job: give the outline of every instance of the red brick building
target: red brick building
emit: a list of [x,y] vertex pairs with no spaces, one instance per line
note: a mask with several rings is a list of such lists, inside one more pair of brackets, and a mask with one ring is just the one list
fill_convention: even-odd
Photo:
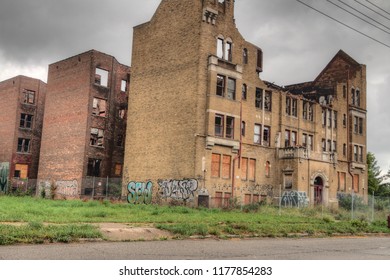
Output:
[[69,197],[77,197],[91,193],[91,188],[85,185],[85,178],[94,178],[121,177],[122,173],[127,105],[130,68],[119,63],[114,57],[97,51],[92,50],[49,65],[46,109],[42,141],[41,158],[38,177],[40,186],[55,186],[57,194]]
[[1,192],[5,190],[5,178],[35,179],[37,178],[42,128],[46,91],[46,84],[39,80],[23,76],[19,76],[0,82],[0,166],[3,185]]

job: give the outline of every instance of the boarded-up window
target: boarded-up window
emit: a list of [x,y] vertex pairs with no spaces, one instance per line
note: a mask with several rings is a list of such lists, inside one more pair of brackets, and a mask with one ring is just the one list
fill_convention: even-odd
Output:
[[223,155],[222,170],[222,178],[230,178],[231,170],[231,156],[225,155]]
[[28,165],[24,164],[16,164],[15,166],[15,170],[14,177],[20,178],[21,179],[27,179],[28,177]]
[[250,159],[249,161],[248,176],[250,181],[255,181],[256,164],[256,159]]
[[287,189],[292,189],[293,185],[293,178],[292,174],[284,174],[284,188]]
[[248,176],[247,174],[248,170],[248,158],[242,158],[241,161],[241,179],[243,180],[247,180]]
[[122,174],[122,164],[117,163],[116,165],[115,163],[115,170],[114,172],[115,176],[121,176]]
[[339,172],[338,175],[339,175],[338,178],[338,190],[345,191],[346,191],[346,173],[344,172]]
[[211,176],[214,177],[220,177],[220,169],[221,155],[217,154],[212,154],[211,172]]
[[354,192],[358,193],[359,191],[359,176],[358,174],[354,174],[353,179],[354,185],[353,183],[354,191]]
[[254,194],[253,197],[253,202],[254,204],[259,202],[259,195],[258,194]]
[[218,207],[222,207],[222,192],[216,192],[215,195],[215,206]]
[[224,193],[224,204],[223,202],[224,207],[228,207],[230,205],[231,201],[231,193]]

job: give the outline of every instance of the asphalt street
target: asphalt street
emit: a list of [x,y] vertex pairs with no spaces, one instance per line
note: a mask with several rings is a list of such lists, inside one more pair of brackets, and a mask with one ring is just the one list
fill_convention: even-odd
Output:
[[26,245],[0,246],[0,259],[5,260],[390,260],[390,237],[341,237],[333,238],[271,239],[254,239],[214,240],[210,239],[202,240],[181,240],[134,242],[92,242],[68,244]]

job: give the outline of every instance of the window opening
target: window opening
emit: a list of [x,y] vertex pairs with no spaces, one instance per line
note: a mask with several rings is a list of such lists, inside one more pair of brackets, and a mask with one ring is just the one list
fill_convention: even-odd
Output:
[[33,120],[33,116],[31,115],[22,113],[21,115],[20,122],[20,128],[32,129],[30,128],[32,128]]
[[108,80],[109,72],[106,70],[98,68],[96,68],[95,77],[95,84],[106,87],[108,87]]
[[90,143],[91,146],[102,147],[104,146],[104,130],[96,128],[91,128]]

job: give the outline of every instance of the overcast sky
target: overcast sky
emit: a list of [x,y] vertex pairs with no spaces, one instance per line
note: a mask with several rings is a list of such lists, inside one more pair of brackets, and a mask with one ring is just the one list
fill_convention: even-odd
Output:
[[[390,167],[390,107],[390,0],[331,0],[332,2],[357,14],[357,12],[350,9],[343,2],[360,11],[359,15],[382,29],[377,28],[356,18],[325,0],[301,0],[305,3],[344,23],[357,31],[353,30],[319,13],[295,0],[236,0],[236,25],[246,40],[262,48],[264,52],[264,68],[263,79],[283,85],[313,80],[340,49],[344,50],[358,62],[367,65],[368,99],[368,150],[375,154],[383,171],[387,171]],[[131,65],[131,53],[132,27],[150,20],[161,0],[0,0],[0,81],[22,74],[47,81],[47,65],[91,49],[95,49],[114,56],[123,64]],[[366,34],[380,43],[366,37],[356,31]],[[362,14],[370,17],[378,22],[373,22]],[[365,5],[379,13],[367,9],[361,4]]]

